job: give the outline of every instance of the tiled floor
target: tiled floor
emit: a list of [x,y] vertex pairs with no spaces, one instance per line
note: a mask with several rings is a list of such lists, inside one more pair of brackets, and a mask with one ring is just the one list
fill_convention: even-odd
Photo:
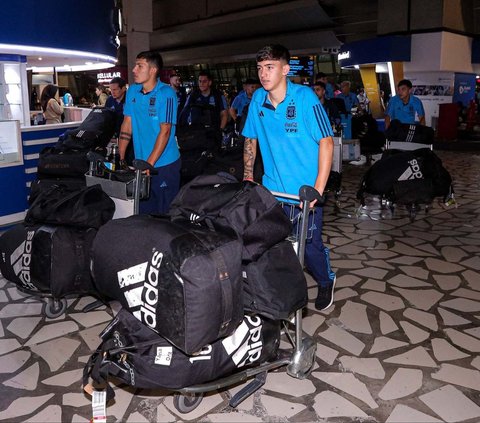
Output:
[[[480,416],[480,155],[455,152],[438,153],[454,177],[458,207],[445,210],[436,203],[427,215],[422,210],[412,224],[401,209],[390,219],[380,219],[374,203],[363,213],[357,213],[354,196],[365,167],[345,166],[341,208],[338,212],[328,205],[325,220],[325,237],[332,250],[332,263],[337,272],[338,281],[334,306],[321,314],[314,309],[315,288],[310,280],[310,303],[303,327],[318,343],[315,368],[307,380],[292,379],[282,370],[269,374],[265,386],[233,411],[227,407],[227,397],[239,388],[207,396],[199,407],[189,414],[181,415],[174,409],[172,396],[161,392],[134,392],[124,387],[116,387],[116,402],[108,407],[109,421],[146,422],[194,421],[213,422],[287,422],[447,422],[479,422]],[[4,421],[55,422],[87,422],[91,416],[90,401],[81,391],[81,373],[89,352],[97,346],[99,333],[111,317],[108,309],[83,314],[81,310],[88,298],[70,300],[67,315],[52,321],[43,317],[39,300],[20,295],[12,284],[0,279],[0,418]]]

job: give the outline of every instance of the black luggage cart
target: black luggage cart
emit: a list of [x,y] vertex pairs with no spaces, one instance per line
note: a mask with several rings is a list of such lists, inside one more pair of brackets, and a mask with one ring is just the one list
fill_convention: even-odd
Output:
[[[298,309],[292,319],[283,322],[284,332],[293,347],[293,351],[280,350],[276,360],[264,363],[256,367],[249,368],[211,382],[185,387],[175,392],[173,402],[176,409],[182,413],[188,413],[195,409],[201,402],[205,393],[234,385],[252,378],[253,380],[232,397],[229,402],[230,407],[235,407],[255,392],[266,382],[267,372],[286,366],[287,374],[298,379],[306,379],[312,370],[315,358],[316,344],[311,337],[303,333],[302,326],[302,315],[303,309]],[[298,196],[282,193],[272,192],[278,199],[287,201],[292,200],[302,203],[301,212],[295,216],[292,212],[292,219],[297,219],[297,229],[289,239],[293,242],[300,263],[303,267],[306,241],[311,235],[311,229],[308,224],[309,213],[314,213],[314,209],[310,209],[310,203],[316,199],[321,205],[325,199],[311,186],[301,186]]]

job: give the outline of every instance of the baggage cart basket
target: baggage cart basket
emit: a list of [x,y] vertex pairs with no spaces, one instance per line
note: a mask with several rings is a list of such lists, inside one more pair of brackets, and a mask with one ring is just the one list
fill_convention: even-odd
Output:
[[116,174],[106,169],[104,164],[105,158],[100,154],[93,152],[88,152],[87,157],[90,162],[90,170],[85,174],[87,186],[99,184],[104,192],[111,197],[115,204],[115,211],[114,218],[121,218],[139,214],[139,204],[140,200],[148,198],[150,189],[150,176],[144,173],[147,169],[154,175],[154,169],[148,162],[141,160],[133,160],[134,177],[123,180],[113,179],[104,177],[106,172],[111,176]]
[[[255,378],[245,386],[230,399],[229,406],[235,407],[261,387],[265,383],[268,372],[287,365],[287,374],[298,379],[305,379],[310,374],[315,360],[316,344],[311,337],[303,333],[302,326],[302,308],[295,312],[293,320],[284,322],[285,332],[293,347],[293,352],[281,350],[276,360],[237,372],[225,377],[206,383],[194,385],[180,389],[175,392],[173,402],[176,409],[183,414],[193,411],[201,402],[205,393],[231,386],[253,377]],[[293,242],[298,244],[296,248],[297,256],[303,268],[306,242],[311,234],[311,229],[308,224],[309,213],[314,213],[314,209],[310,209],[310,204],[316,200],[318,204],[324,204],[324,198],[313,187],[304,185],[299,189],[299,196],[276,192],[271,193],[281,201],[284,200],[297,207],[300,202],[301,211],[292,218],[297,220],[297,230],[289,239]],[[295,333],[292,338],[288,327],[288,323],[293,323]],[[292,199],[296,203],[291,203]]]

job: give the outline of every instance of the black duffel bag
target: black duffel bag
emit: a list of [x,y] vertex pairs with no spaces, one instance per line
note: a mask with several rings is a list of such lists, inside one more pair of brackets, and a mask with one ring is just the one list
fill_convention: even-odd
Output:
[[97,289],[105,299],[117,300],[137,318],[188,354],[192,354],[200,350],[204,345],[231,334],[243,318],[243,304],[241,270],[241,243],[238,239],[206,229],[188,222],[182,224],[172,223],[168,219],[145,216],[132,216],[127,218],[110,221],[99,230],[92,251],[92,272]]
[[245,266],[243,271],[244,283],[244,308],[246,312],[257,313],[264,317],[272,319],[288,319],[291,314],[306,305],[308,300],[307,285],[304,272],[292,245],[290,241],[283,241],[267,250],[257,261],[252,262]]
[[49,190],[54,186],[59,186],[67,192],[71,192],[78,191],[86,186],[85,176],[81,178],[55,178],[37,179],[32,182],[30,188],[30,193],[28,199],[30,206],[38,196],[42,193]]
[[60,185],[54,185],[49,189],[44,191],[38,195],[31,205],[26,215],[25,220],[26,224],[36,224],[41,223],[45,224],[64,225],[82,228],[98,228],[113,218],[115,210],[115,203],[102,189],[100,185],[95,185],[83,188],[73,192],[66,188]]
[[107,384],[107,399],[113,398],[114,392],[107,383],[110,375],[135,388],[156,389],[160,388],[171,389],[179,389],[196,384],[208,382],[233,373],[238,370],[260,364],[276,357],[280,340],[280,327],[279,322],[267,320],[254,315],[246,315],[231,336],[206,345],[196,355],[187,355],[137,320],[123,308],[101,334],[102,342],[99,347],[89,360],[84,369],[83,386],[90,392],[89,377],[98,384]]
[[268,249],[290,235],[292,229],[290,220],[284,213],[281,205],[265,187],[251,182],[239,182],[230,175],[204,175],[196,178],[181,188],[171,205],[169,213],[174,221],[187,219],[217,230],[229,232],[233,230],[243,241],[242,259],[246,261],[256,260]]
[[434,132],[433,128],[424,125],[414,124],[409,124],[401,123],[397,118],[391,121],[389,128],[385,131],[385,135],[388,140],[393,141],[401,141],[418,143],[425,144],[433,144],[434,140]]
[[76,150],[62,151],[52,147],[46,147],[39,153],[38,168],[37,174],[39,179],[58,177],[66,177],[71,178],[78,177],[83,178],[85,174],[89,169],[89,162],[87,158],[88,149],[80,151]]
[[176,131],[176,136],[177,142],[180,152],[194,150],[210,150],[219,146],[221,134],[219,129],[212,127],[201,125],[186,125],[184,126],[177,126]]
[[26,226],[20,223],[0,237],[0,269],[4,277],[21,288],[40,293],[50,293],[57,298],[61,298],[67,295],[79,295],[95,293],[90,273],[90,251],[96,232],[95,228],[81,229],[57,226],[40,225]]

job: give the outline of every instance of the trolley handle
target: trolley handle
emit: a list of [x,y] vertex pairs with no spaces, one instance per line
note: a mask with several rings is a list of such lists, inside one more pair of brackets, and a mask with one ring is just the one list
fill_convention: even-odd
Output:
[[279,192],[271,191],[272,195],[279,198],[285,199],[289,199],[297,201],[301,203],[307,202],[309,203],[317,199],[316,205],[322,206],[325,202],[325,195],[321,195],[314,187],[306,185],[302,185],[299,190],[299,195],[288,194]]
[[135,169],[135,170],[143,172],[144,171],[149,170],[151,175],[152,174],[158,174],[158,172],[151,164],[146,161],[138,159],[134,159],[132,164]]

